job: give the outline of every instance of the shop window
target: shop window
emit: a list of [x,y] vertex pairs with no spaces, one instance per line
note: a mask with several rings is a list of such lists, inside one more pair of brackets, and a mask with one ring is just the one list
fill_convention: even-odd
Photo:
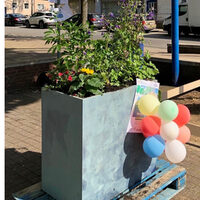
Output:
[[29,9],[29,4],[28,3],[24,3],[24,7],[25,9]]

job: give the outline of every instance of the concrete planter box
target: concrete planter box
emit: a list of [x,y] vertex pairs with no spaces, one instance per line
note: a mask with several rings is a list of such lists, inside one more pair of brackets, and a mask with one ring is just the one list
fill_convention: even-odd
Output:
[[153,171],[155,167],[156,159],[151,159],[145,155],[142,149],[142,144],[144,139],[141,134],[134,134],[126,133],[136,87],[135,85],[118,91],[103,94],[103,96],[94,96],[83,99],[66,95],[55,91],[42,91],[42,189],[57,200],[109,200],[130,187]]

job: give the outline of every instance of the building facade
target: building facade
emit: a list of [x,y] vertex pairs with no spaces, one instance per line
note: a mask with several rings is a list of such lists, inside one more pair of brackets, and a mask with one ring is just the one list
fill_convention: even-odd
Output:
[[[5,0],[5,14],[14,13],[19,13],[25,15],[32,15],[34,12],[51,10],[55,7],[55,3],[51,3],[47,0]],[[73,14],[82,12],[81,11],[81,0],[71,0],[67,1],[71,10]],[[100,5],[100,0],[88,0],[88,12],[93,13],[100,13],[99,7]],[[61,0],[61,4],[66,2],[65,1],[65,0]]]
[[5,3],[5,13],[9,14],[10,13],[19,13],[24,15],[28,15],[28,16],[34,13],[34,12],[41,11],[46,11],[50,10],[54,8],[54,3],[51,3],[47,0],[6,0]]
[[[26,15],[30,15],[38,11],[44,11],[51,10],[55,7],[55,3],[51,3],[47,0],[5,0],[5,13],[20,13]],[[88,0],[88,12],[91,13],[95,13],[107,15],[111,12],[116,13],[119,9],[118,0]],[[60,0],[61,4],[69,6],[73,14],[80,13],[81,11],[81,0]],[[147,9],[154,8],[157,4],[157,0],[143,0],[145,1],[147,6],[146,7]],[[55,2],[57,0],[51,0],[51,2]]]

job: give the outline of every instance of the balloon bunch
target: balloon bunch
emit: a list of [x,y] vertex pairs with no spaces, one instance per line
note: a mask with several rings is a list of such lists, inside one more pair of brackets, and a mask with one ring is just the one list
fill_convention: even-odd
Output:
[[140,112],[145,116],[141,122],[141,129],[143,134],[145,138],[143,145],[144,152],[150,157],[157,157],[161,155],[165,151],[166,158],[173,163],[178,163],[184,160],[186,153],[186,149],[184,144],[189,141],[191,134],[189,128],[185,124],[189,123],[190,117],[190,112],[188,108],[184,105],[180,104],[178,105],[174,102],[170,100],[166,100],[160,103],[157,97],[149,94],[142,96],[138,102],[138,107]]

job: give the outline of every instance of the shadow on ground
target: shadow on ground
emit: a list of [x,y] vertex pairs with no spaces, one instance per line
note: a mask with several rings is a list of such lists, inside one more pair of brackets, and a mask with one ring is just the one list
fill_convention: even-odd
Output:
[[43,61],[48,62],[52,60],[52,62],[56,59],[56,55],[52,54],[53,53],[48,53],[48,48],[44,48],[30,49],[25,48],[17,49],[18,50],[9,48],[10,49],[5,49],[5,65],[7,66],[11,65],[15,65],[19,66],[21,63],[23,67],[25,65],[30,65],[30,63],[37,62],[41,62]]
[[37,39],[35,40],[41,39],[41,40],[45,38],[41,36],[22,36],[16,35],[18,36],[14,35],[7,35],[6,34],[5,39],[12,40],[19,40],[17,41],[22,40],[30,40],[28,39],[32,40]]
[[19,90],[17,91],[10,91],[5,94],[5,112],[8,113],[9,111],[14,109],[18,107],[18,106],[22,106],[30,104],[37,101],[41,99],[41,94],[40,90],[35,88],[31,89],[23,90],[19,88]]
[[18,192],[19,191],[34,184],[41,181],[41,154],[36,152],[27,151],[27,149],[25,148],[21,148],[17,149],[13,148],[10,148],[5,150],[5,199],[8,200],[13,200],[12,195],[12,193]]
[[[51,53],[48,53],[48,48],[33,48],[38,51],[37,52],[30,48],[19,48],[21,49],[7,48],[9,49],[5,49],[5,63],[8,64],[10,62],[14,63],[15,62],[17,63],[21,61],[22,63],[25,60],[29,61],[29,65],[35,59],[42,61],[45,57],[52,59],[56,57]],[[12,60],[10,59],[11,57],[12,59]]]
[[[155,34],[156,33],[152,34],[151,35],[151,31],[149,34],[145,34],[144,37],[145,38],[153,38],[157,39],[155,38],[160,39],[170,39],[171,41],[171,36],[168,36],[166,31],[166,34],[159,34],[161,33]],[[185,36],[181,35],[179,36],[181,40],[186,41],[195,41],[193,42],[197,41],[200,41],[200,36],[195,35],[191,35]]]

